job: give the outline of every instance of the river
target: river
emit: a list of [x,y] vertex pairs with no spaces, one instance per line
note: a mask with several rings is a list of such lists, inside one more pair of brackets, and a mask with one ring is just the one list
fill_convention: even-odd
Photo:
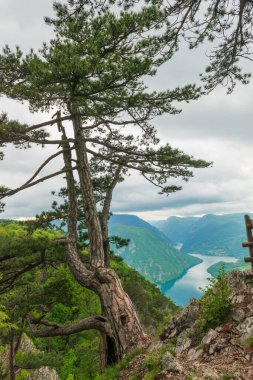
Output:
[[227,256],[223,257],[218,256],[208,256],[200,254],[192,254],[192,256],[200,258],[203,261],[186,271],[186,273],[179,278],[175,280],[162,284],[161,289],[162,293],[173,300],[176,304],[180,306],[184,306],[188,303],[191,298],[199,298],[203,293],[199,288],[205,287],[209,284],[208,280],[211,276],[207,271],[208,267],[216,263],[221,261],[228,262],[235,262],[238,260],[236,258]]

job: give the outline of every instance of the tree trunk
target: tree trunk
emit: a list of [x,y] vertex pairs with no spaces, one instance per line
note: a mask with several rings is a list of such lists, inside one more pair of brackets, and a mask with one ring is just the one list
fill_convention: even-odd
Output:
[[[108,264],[104,252],[103,235],[100,222],[96,208],[96,204],[92,184],[85,140],[83,135],[82,124],[80,116],[75,114],[73,117],[73,126],[75,137],[75,149],[78,163],[77,168],[86,217],[89,239],[89,247],[91,255],[90,268],[81,270],[84,264],[80,262],[76,249],[75,242],[76,238],[75,233],[76,205],[73,172],[67,171],[68,196],[69,200],[68,234],[69,240],[69,265],[74,275],[81,284],[90,288],[99,296],[101,304],[102,315],[106,320],[110,327],[110,333],[104,332],[101,333],[101,346],[100,361],[102,370],[108,365],[115,363],[123,357],[130,351],[135,348],[147,346],[149,340],[148,336],[144,333],[132,303],[130,299],[123,289],[119,278],[114,270],[106,267]],[[66,168],[71,165],[71,156],[64,155]],[[106,229],[105,237],[108,241],[108,234]],[[111,200],[111,193],[108,197],[109,201]],[[92,278],[88,281],[89,275]],[[76,262],[81,265],[75,265]],[[108,210],[104,214],[108,214]],[[105,227],[107,228],[106,220]]]
[[114,270],[109,268],[100,268],[99,272],[100,286],[97,293],[100,299],[102,308],[102,315],[107,319],[111,326],[112,332],[112,336],[106,336],[102,333],[102,338],[101,347],[103,351],[101,354],[100,359],[101,365],[109,365],[118,361],[133,349],[147,346],[149,342],[149,337],[144,332],[134,308],[131,300],[122,287],[121,282]]
[[111,182],[107,189],[103,205],[103,208],[100,217],[101,230],[103,239],[104,254],[105,260],[105,266],[109,268],[110,262],[110,246],[108,230],[108,222],[111,204],[113,191],[119,180],[122,167],[119,165],[116,170],[113,177]]
[[104,251],[103,246],[103,241],[100,222],[96,208],[96,204],[91,177],[88,156],[82,128],[81,118],[78,114],[73,117],[73,127],[75,138],[75,148],[77,160],[78,161],[77,168],[84,207],[88,232],[89,240],[89,245],[91,256],[91,264],[93,268],[103,267],[105,263]]
[[15,368],[15,344],[14,337],[15,336],[11,335],[10,340],[9,357],[9,366],[10,380],[14,380],[16,379]]

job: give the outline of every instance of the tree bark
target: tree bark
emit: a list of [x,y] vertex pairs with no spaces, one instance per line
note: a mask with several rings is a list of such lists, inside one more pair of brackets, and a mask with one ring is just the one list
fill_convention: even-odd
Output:
[[140,323],[132,302],[126,292],[123,290],[120,279],[114,270],[110,268],[102,268],[99,270],[100,286],[97,293],[100,299],[103,315],[110,324],[112,331],[112,336],[102,336],[102,345],[106,359],[100,356],[100,362],[109,365],[118,361],[133,349],[137,348],[146,347],[149,343],[149,337],[144,332]]
[[108,232],[108,221],[110,210],[112,198],[112,195],[113,191],[119,180],[122,167],[119,165],[116,170],[113,178],[110,185],[107,190],[106,193],[100,218],[101,228],[103,240],[103,244],[105,261],[105,266],[109,268],[110,260],[110,246]]
[[10,380],[16,380],[15,367],[15,339],[13,335],[11,334],[10,340],[9,357],[9,364]]
[[[88,270],[78,256],[76,245],[76,221],[77,215],[76,208],[77,206],[76,201],[74,177],[71,169],[71,151],[63,129],[63,138],[65,141],[64,150],[64,158],[66,170],[66,175],[68,191],[69,212],[68,221],[68,260],[71,271],[79,283],[93,290],[99,297],[101,303],[102,315],[110,329],[100,329],[101,335],[101,346],[100,361],[102,370],[108,365],[115,363],[119,360],[134,348],[146,346],[149,342],[149,338],[144,332],[138,318],[130,299],[123,289],[119,278],[113,269],[107,268],[107,264],[105,259],[103,235],[100,222],[96,208],[96,204],[94,196],[89,166],[87,151],[82,129],[81,119],[76,112],[73,115],[73,125],[75,136],[75,148],[78,162],[77,167],[81,191],[86,213],[86,219],[89,237],[89,246],[91,257],[90,267]],[[89,328],[96,328],[93,323]],[[108,199],[110,204],[111,199],[111,193]],[[107,229],[105,236],[108,239]]]
[[[110,325],[106,319],[100,316],[96,316],[92,317],[89,317],[72,324],[68,325],[64,325],[50,322],[46,320],[31,320],[30,325],[31,331],[35,337],[47,337],[62,336],[71,335],[83,331],[93,329],[97,330],[104,334],[111,336],[112,332]],[[44,329],[37,329],[34,324],[42,324],[51,327]]]
[[89,245],[91,256],[91,264],[93,268],[103,267],[105,263],[102,234],[101,229],[100,223],[98,215],[96,208],[96,204],[94,196],[93,188],[89,166],[88,156],[83,134],[81,118],[80,115],[76,114],[77,115],[73,115],[73,126],[75,138],[75,149],[78,163],[77,165],[77,169],[79,177],[80,185],[85,212],[88,231],[89,241]]

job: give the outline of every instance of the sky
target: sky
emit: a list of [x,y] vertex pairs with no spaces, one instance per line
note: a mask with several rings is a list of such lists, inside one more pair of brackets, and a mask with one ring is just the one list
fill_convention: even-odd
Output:
[[[194,170],[194,176],[186,183],[182,183],[184,189],[169,196],[157,195],[157,189],[135,173],[115,189],[112,205],[112,212],[134,214],[146,220],[161,220],[173,215],[186,216],[213,213],[218,214],[253,211],[253,157],[252,152],[253,82],[246,86],[238,84],[231,95],[226,95],[226,89],[222,87],[217,88],[210,94],[188,104],[179,104],[183,111],[178,115],[165,115],[153,121],[162,143],[169,143],[186,153],[213,163],[211,168]],[[13,49],[18,44],[25,53],[31,48],[38,49],[42,43],[53,37],[52,30],[44,24],[43,17],[52,14],[52,0],[0,0],[0,48],[7,44]],[[184,46],[171,61],[162,67],[155,78],[148,79],[148,84],[151,89],[161,90],[191,83],[199,83],[199,73],[203,72],[208,61],[206,55],[209,46],[204,45],[199,49],[190,51]],[[4,161],[0,161],[0,184],[9,187],[17,187],[27,180],[53,150],[53,147],[42,149],[38,147],[26,151],[6,147]],[[5,200],[6,205],[5,212],[0,215],[1,218],[29,218],[42,211],[50,209],[52,199],[51,190],[57,191],[65,183],[60,176],[48,181]],[[6,111],[11,119],[17,119],[22,122],[36,124],[49,119],[52,115],[30,113],[26,104],[20,104],[4,98],[0,98],[0,111]],[[62,162],[58,159],[48,168],[49,172],[62,167]],[[253,71],[253,65],[246,67],[248,72]]]

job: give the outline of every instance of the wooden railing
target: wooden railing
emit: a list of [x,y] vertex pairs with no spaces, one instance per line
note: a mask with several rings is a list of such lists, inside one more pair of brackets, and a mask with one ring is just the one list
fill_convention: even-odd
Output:
[[249,249],[249,253],[250,257],[248,257],[244,258],[244,261],[250,263],[251,263],[251,268],[253,271],[253,238],[252,234],[253,224],[253,219],[250,219],[249,215],[246,215],[244,216],[246,229],[247,239],[248,240],[247,242],[243,242],[242,245],[244,247],[248,247]]

